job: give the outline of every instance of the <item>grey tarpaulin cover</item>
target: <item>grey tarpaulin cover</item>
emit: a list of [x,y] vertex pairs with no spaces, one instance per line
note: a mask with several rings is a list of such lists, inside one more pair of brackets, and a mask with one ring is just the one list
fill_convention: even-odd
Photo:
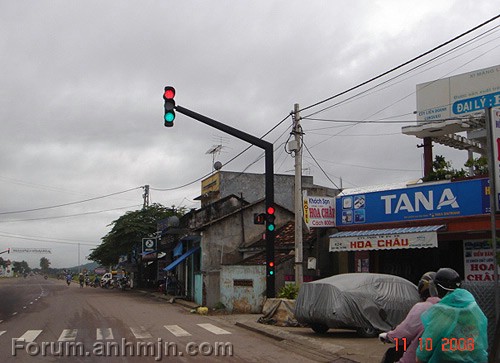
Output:
[[[295,317],[301,323],[311,323],[324,324],[331,328],[373,328],[383,331],[388,331],[401,322],[414,304],[420,301],[417,287],[409,281],[400,277],[391,275],[370,273],[347,273],[333,276],[312,282],[303,284],[300,289],[295,308]],[[382,308],[387,314],[387,318],[382,318],[380,314]]]

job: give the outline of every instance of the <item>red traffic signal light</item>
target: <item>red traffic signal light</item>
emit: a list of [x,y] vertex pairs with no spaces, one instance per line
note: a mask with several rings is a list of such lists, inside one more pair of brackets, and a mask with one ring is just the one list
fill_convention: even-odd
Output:
[[171,127],[174,125],[175,113],[174,111],[175,107],[175,99],[174,101],[175,94],[175,90],[174,88],[170,86],[166,86],[164,89],[164,93],[163,97],[165,101],[164,106],[165,111],[164,118],[164,123],[165,127]]
[[175,89],[173,87],[167,86],[165,89],[163,98],[166,100],[173,100],[175,96]]

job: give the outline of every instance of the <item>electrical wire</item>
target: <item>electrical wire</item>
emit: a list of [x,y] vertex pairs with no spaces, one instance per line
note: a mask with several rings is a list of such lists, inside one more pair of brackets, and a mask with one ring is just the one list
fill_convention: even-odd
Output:
[[[151,190],[160,191],[169,191],[181,189],[185,187],[193,184],[199,181],[204,179],[212,174],[212,172],[210,172],[188,183],[184,184],[180,186],[169,188],[154,188],[150,187]],[[284,118],[268,131],[263,135],[259,138],[261,139],[266,136],[278,127],[292,115],[289,114]],[[236,159],[247,151],[252,147],[255,145],[249,145],[235,156],[225,163],[222,165],[226,166],[227,165]],[[257,161],[253,161],[251,165],[255,163]],[[248,169],[248,165],[244,170]]]
[[341,188],[337,186],[337,185],[329,176],[317,161],[310,151],[306,144],[303,141],[302,143],[303,145],[309,154],[316,164],[326,177],[336,188],[340,190]]
[[0,212],[0,215],[14,214],[23,213],[42,210],[52,209],[71,205],[79,204],[87,202],[105,198],[116,195],[121,194],[135,190],[143,188],[144,187],[140,186],[123,191],[113,193],[102,196],[91,198],[84,200],[66,203],[52,206],[42,207],[24,210],[14,211],[4,212]]
[[386,71],[359,84],[325,99],[303,108],[299,111],[304,111],[320,105],[331,100],[339,97],[372,82],[385,76],[403,67],[416,61],[437,50],[442,48],[451,43],[461,38],[486,25],[500,18],[500,14],[497,15],[482,23],[439,45],[405,62]]
[[96,214],[106,212],[118,210],[128,209],[133,208],[137,208],[142,206],[142,204],[138,205],[134,205],[132,206],[120,207],[111,209],[96,211],[79,213],[75,214],[56,216],[49,217],[29,218],[25,219],[7,220],[0,220],[0,223],[23,222],[28,221],[46,220],[55,219],[74,217],[79,216]]

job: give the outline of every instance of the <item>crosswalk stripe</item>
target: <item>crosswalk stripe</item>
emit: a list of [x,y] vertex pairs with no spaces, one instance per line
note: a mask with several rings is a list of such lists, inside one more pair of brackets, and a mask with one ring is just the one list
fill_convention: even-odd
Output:
[[17,339],[18,340],[24,339],[25,342],[32,342],[41,334],[42,330],[27,330],[22,336]]
[[133,328],[135,327],[130,327],[130,329],[137,340],[138,339],[148,339],[152,338],[152,336],[149,332],[148,333],[144,327],[140,326],[141,327]]
[[177,337],[190,336],[191,336],[191,334],[177,325],[165,325],[164,327]]
[[58,339],[58,341],[72,341],[76,340],[77,330],[78,329],[64,329]]
[[107,328],[103,329],[99,328],[96,331],[96,340],[112,340],[114,339],[113,335],[112,330],[111,328]]
[[5,333],[7,332],[5,331],[0,331],[0,336],[4,334]]
[[217,335],[227,334],[231,334],[231,332],[225,330],[214,325],[210,324],[206,323],[208,324],[196,324],[202,328],[207,330]]

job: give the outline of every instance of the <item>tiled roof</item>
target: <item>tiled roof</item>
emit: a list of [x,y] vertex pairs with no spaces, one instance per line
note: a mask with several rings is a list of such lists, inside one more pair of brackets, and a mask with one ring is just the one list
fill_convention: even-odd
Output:
[[[266,255],[265,251],[258,253],[243,260],[235,264],[237,265],[266,265]],[[276,251],[274,260],[277,266],[283,262],[294,258],[294,254],[290,254],[290,251],[284,252],[280,252]]]

